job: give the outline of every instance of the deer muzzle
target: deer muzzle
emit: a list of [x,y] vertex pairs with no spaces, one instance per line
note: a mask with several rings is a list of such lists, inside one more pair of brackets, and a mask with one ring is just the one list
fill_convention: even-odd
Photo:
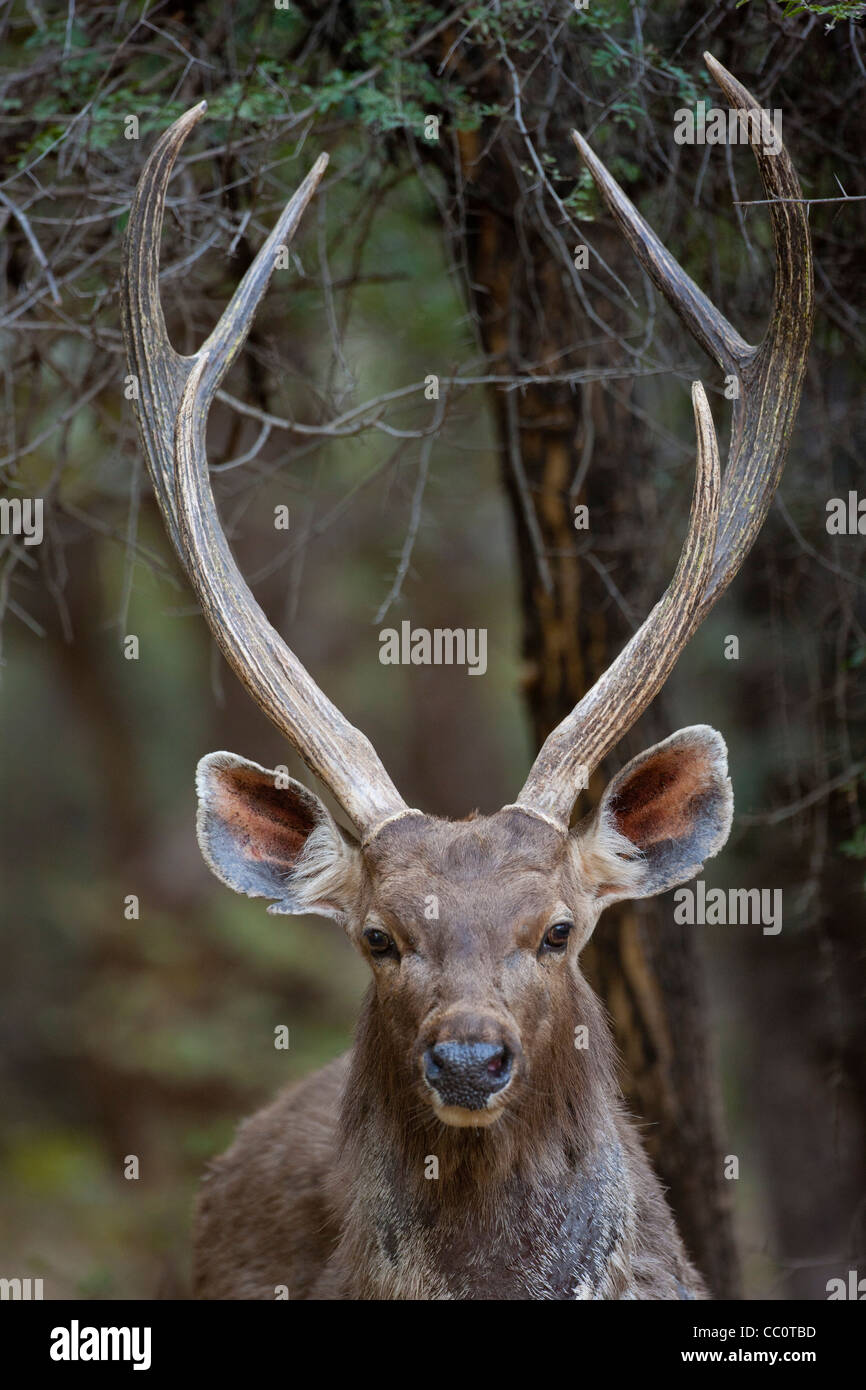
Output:
[[446,1028],[426,1048],[421,1055],[421,1070],[424,1083],[429,1092],[438,1118],[446,1123],[459,1126],[489,1125],[502,1114],[504,1094],[510,1086],[518,1066],[519,1045],[500,1027],[488,1026],[468,1036],[449,1036]]

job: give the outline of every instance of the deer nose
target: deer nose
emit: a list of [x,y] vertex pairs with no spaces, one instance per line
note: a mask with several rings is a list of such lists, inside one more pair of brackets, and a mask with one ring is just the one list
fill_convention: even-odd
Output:
[[506,1045],[484,1042],[458,1042],[446,1041],[436,1043],[425,1052],[423,1060],[425,1078],[430,1086],[436,1091],[443,1105],[475,1110],[485,1108],[491,1096],[503,1089],[511,1078],[512,1056]]

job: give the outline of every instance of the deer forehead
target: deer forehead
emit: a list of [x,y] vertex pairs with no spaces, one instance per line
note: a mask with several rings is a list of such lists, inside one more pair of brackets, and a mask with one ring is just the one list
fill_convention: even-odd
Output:
[[485,926],[513,926],[522,921],[530,926],[562,905],[564,885],[574,879],[574,861],[567,838],[542,822],[516,812],[508,811],[460,822],[441,821],[430,817],[414,817],[389,824],[365,850],[370,887],[368,911],[408,923],[416,923],[435,936],[439,924],[472,930]]

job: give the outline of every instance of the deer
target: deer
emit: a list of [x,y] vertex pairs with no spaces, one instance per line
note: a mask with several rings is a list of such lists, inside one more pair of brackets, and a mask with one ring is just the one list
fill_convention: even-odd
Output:
[[697,343],[738,385],[724,476],[711,410],[701,382],[692,383],[697,465],[686,538],[668,589],[608,668],[545,740],[515,801],[492,814],[451,821],[406,805],[369,740],[333,705],[258,606],[231,553],[211,490],[205,440],[208,413],[222,378],[240,351],[281,247],[288,245],[328,165],[322,154],[287,204],[209,337],[192,356],[180,356],[169,342],[159,294],[160,239],[167,186],[181,147],[206,110],[205,101],[186,112],[159,138],[140,176],[126,232],[121,298],[129,370],[140,383],[136,409],[140,440],[164,524],[216,642],[238,678],[345,814],[346,826],[307,785],[224,750],[204,756],[197,767],[197,836],[204,860],[220,881],[242,895],[268,900],[270,914],[312,914],[337,921],[368,965],[372,976],[350,1052],[293,1086],[245,1122],[202,1182],[194,1223],[194,1296],[201,1299],[402,1300],[685,1300],[708,1298],[619,1089],[614,1046],[602,1005],[580,971],[580,954],[608,905],[658,895],[694,877],[728,840],[734,806],[724,738],[704,723],[681,729],[622,766],[591,811],[572,824],[580,790],[660,691],[689,640],[741,567],[762,528],[782,474],[802,387],[812,324],[813,278],[809,229],[796,172],[784,146],[766,146],[755,97],[707,53],[706,66],[733,110],[750,114],[749,137],[769,207],[776,270],[769,324],[759,346],[749,344],[681,268],[579,133],[571,137],[605,204],[639,262]]

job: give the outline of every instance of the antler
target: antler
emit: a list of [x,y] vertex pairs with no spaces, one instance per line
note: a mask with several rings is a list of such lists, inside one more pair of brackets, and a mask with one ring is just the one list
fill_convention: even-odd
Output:
[[265,617],[236,565],[219,520],[210,483],[205,445],[208,412],[220,383],[244,343],[255,310],[270,281],[278,248],[290,241],[328,163],[323,154],[285,208],[214,329],[199,351],[189,358],[176,353],[168,339],[159,294],[159,250],[166,191],[176,158],[187,136],[207,109],[204,101],[181,116],[161,138],[144,167],[132,206],[125,241],[122,287],[123,329],[130,369],[140,384],[136,410],[142,447],[166,528],[192,583],[211,631],[241,681],[323,784],[331,790],[361,833],[368,836],[385,820],[408,810],[370,743],[326,697]]
[[[771,320],[759,347],[747,344],[676,262],[581,136],[572,131],[573,140],[617,224],[640,262],[696,340],[726,372],[737,376],[740,390],[734,408],[731,447],[719,500],[717,449],[713,424],[701,385],[695,382],[692,393],[698,433],[697,478],[687,539],[671,586],[614,662],[545,741],[516,803],[567,826],[580,783],[576,773],[588,776],[629,729],[662,687],[689,639],[736,574],[761,529],[780,480],[802,387],[813,316],[813,273],[808,223],[796,172],[783,145],[772,155],[761,142],[769,118],[765,115],[749,121],[749,136],[770,208],[776,267]],[[760,113],[754,97],[708,53],[704,62],[733,108]]]

